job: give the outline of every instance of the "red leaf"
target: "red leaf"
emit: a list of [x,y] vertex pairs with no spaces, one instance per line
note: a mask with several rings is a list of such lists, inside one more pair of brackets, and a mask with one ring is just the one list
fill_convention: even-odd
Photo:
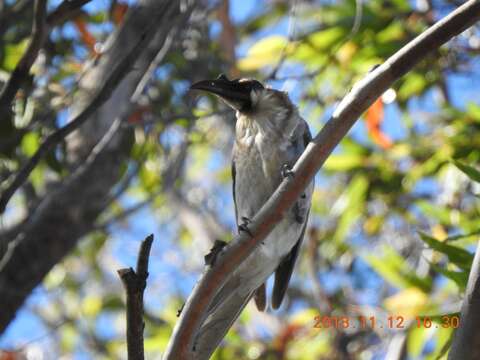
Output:
[[145,114],[150,112],[151,111],[151,107],[149,106],[141,106],[132,113],[129,117],[127,121],[132,124],[140,123],[142,121],[143,117]]
[[382,99],[378,98],[366,112],[366,124],[368,132],[374,142],[378,145],[384,149],[390,148],[393,144],[392,140],[381,130],[381,125],[383,121],[384,117],[384,111]]

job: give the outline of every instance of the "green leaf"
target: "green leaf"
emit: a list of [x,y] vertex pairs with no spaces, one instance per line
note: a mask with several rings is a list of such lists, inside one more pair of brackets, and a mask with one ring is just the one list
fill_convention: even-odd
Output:
[[467,114],[472,117],[475,121],[480,122],[480,106],[472,102],[469,102],[466,107],[467,111]]
[[451,236],[445,239],[445,242],[454,241],[466,238],[472,237],[478,235],[480,235],[480,229],[476,230],[475,230],[466,234],[462,234]]
[[386,245],[381,248],[380,255],[375,250],[375,255],[370,255],[370,254],[363,256],[364,260],[378,273],[386,280],[394,286],[398,288],[405,288],[416,287],[427,293],[430,291],[432,283],[430,278],[420,278],[415,272],[406,262],[403,257],[398,254],[392,247]]
[[341,27],[331,27],[331,28],[313,33],[306,38],[306,42],[312,45],[315,49],[320,50],[325,50],[329,49],[334,45],[344,38],[346,32],[345,28]]
[[408,0],[391,0],[392,1],[390,2],[396,6],[398,11],[407,11],[411,10],[411,6]]
[[283,51],[289,50],[295,45],[288,46],[288,40],[285,36],[273,35],[268,37],[263,38],[253,45],[248,51],[246,56],[238,61],[238,67],[240,70],[247,71],[257,70],[265,66],[274,64],[279,61],[280,58]]
[[473,259],[473,255],[469,252],[464,249],[454,246],[447,244],[436,239],[422,232],[419,232],[421,239],[431,248],[437,251],[446,255],[451,262],[463,269],[470,270]]
[[407,343],[408,355],[412,358],[419,358],[426,342],[429,338],[427,329],[420,327],[415,327],[414,325],[408,333]]
[[447,329],[441,329],[441,334],[443,333],[447,334],[443,336],[438,336],[438,342],[441,343],[443,339],[443,344],[435,359],[440,360],[444,358],[446,359],[446,355],[447,355],[449,350],[451,347],[453,340],[453,336],[454,332],[453,329]]
[[[446,207],[435,205],[423,200],[420,200],[415,203],[423,213],[428,217],[433,218],[446,225],[453,225],[455,217],[458,214],[453,215],[452,210]],[[456,222],[460,222],[460,220],[455,220]]]
[[21,146],[22,152],[26,155],[30,157],[35,153],[39,146],[39,137],[38,133],[34,132],[30,132],[23,136],[21,143]]
[[468,281],[469,272],[467,271],[455,271],[449,270],[445,268],[432,263],[430,265],[433,269],[447,278],[453,281],[459,288],[462,292],[465,289]]
[[404,23],[403,25],[400,21],[396,21],[394,22],[393,22],[383,30],[377,33],[376,36],[378,42],[383,43],[390,43],[390,42],[403,39],[405,36],[405,30]]
[[357,175],[352,179],[347,188],[336,203],[339,208],[337,210],[341,215],[333,238],[334,242],[338,243],[344,240],[350,229],[363,213],[366,195],[368,188],[368,181],[366,177],[362,175]]
[[415,95],[420,95],[427,85],[427,81],[423,74],[415,73],[410,73],[405,79],[405,80],[398,91],[398,97],[403,100],[406,100]]
[[329,156],[323,167],[324,170],[331,171],[347,171],[362,166],[364,162],[364,157],[358,154],[350,154],[333,154]]
[[2,65],[3,68],[8,71],[13,71],[17,64],[20,60],[24,53],[30,40],[26,38],[18,43],[14,44],[7,44],[5,47],[5,53]]
[[454,165],[461,171],[465,174],[473,181],[480,183],[480,171],[471,166],[457,160],[453,160]]

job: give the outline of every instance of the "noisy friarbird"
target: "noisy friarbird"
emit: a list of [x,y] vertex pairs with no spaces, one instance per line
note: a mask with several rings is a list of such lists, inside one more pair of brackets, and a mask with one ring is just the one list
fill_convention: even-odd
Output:
[[[293,176],[290,169],[302,153],[311,139],[307,123],[301,118],[296,107],[291,101],[287,93],[267,87],[255,79],[242,79],[230,80],[223,74],[216,79],[200,81],[192,85],[191,89],[204,91],[214,94],[221,99],[236,112],[235,140],[232,159],[233,194],[236,219],[239,231],[249,232],[248,223],[266,202],[286,176]],[[216,347],[249,300],[253,297],[259,310],[264,310],[266,305],[265,282],[274,271],[275,277],[271,305],[275,309],[281,305],[305,234],[313,189],[313,181],[288,212],[284,218],[234,273],[215,297],[209,309],[207,317],[195,341],[195,352],[199,359],[207,359]]]

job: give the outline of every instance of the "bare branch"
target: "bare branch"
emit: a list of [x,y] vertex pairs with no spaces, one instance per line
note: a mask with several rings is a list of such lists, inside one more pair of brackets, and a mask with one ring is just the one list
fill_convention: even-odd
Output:
[[478,310],[480,307],[480,243],[478,244],[476,252],[470,273],[461,311],[460,320],[460,325],[455,334],[448,358],[450,360],[461,360],[478,359],[480,356],[480,311]]
[[31,39],[27,49],[13,71],[10,77],[0,93],[0,113],[5,114],[9,113],[12,100],[13,100],[18,90],[27,79],[29,75],[30,69],[37,57],[38,53],[43,46],[47,33],[48,33],[46,21],[46,8],[47,0],[36,0],[34,6],[34,15]]
[[117,271],[125,288],[127,302],[127,347],[129,360],[144,360],[143,332],[144,328],[143,313],[143,297],[146,286],[146,281],[148,277],[148,264],[151,246],[154,238],[152,233],[141,244],[138,256],[136,271],[131,268],[120,269]]
[[242,233],[226,246],[212,267],[207,270],[192,292],[177,323],[164,356],[164,360],[173,359],[201,359],[208,356],[194,352],[194,338],[203,335],[197,332],[203,322],[212,299],[233,273],[282,219],[287,211],[306,188],[332,151],[366,109],[399,78],[406,73],[429,53],[460,33],[480,19],[480,0],[470,0],[420,35],[391,57],[383,64],[372,71],[350,91],[339,105],[329,121],[312,141],[293,168],[295,176],[286,178],[272,196],[256,215],[249,226],[252,235]]
[[90,2],[92,0],[64,0],[53,12],[48,15],[46,20],[48,25],[52,27],[59,25],[72,18],[78,15],[82,6]]

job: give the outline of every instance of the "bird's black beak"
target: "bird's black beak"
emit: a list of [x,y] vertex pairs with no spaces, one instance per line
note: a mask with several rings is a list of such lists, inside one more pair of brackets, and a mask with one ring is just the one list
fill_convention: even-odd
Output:
[[216,80],[204,80],[191,85],[190,90],[201,90],[209,92],[218,96],[224,100],[230,106],[237,110],[245,110],[251,108],[251,100],[250,95],[252,88],[247,82],[241,82],[237,80],[230,80],[222,73]]

